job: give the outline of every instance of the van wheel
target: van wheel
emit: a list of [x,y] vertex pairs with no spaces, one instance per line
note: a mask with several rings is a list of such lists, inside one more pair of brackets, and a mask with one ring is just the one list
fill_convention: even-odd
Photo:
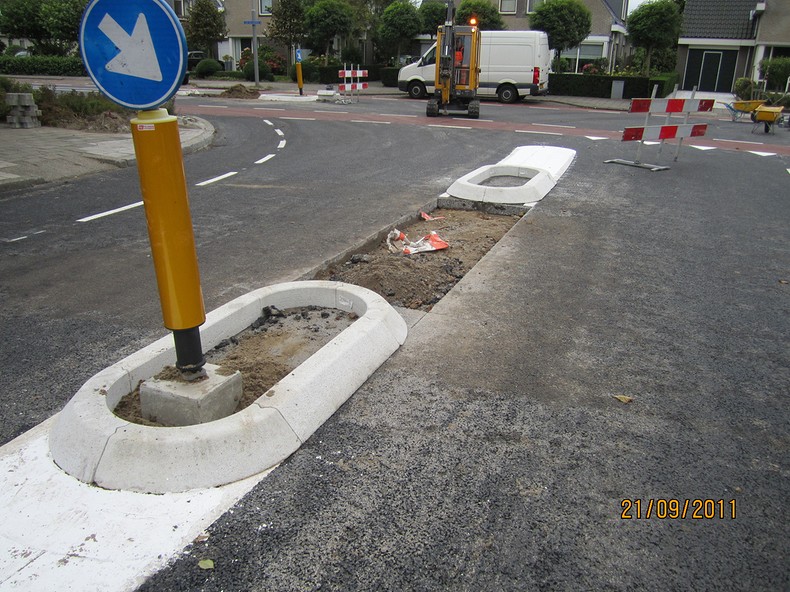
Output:
[[503,103],[514,103],[519,99],[519,95],[517,89],[513,85],[509,84],[504,84],[498,89],[497,94],[499,101]]
[[422,82],[418,81],[411,81],[408,86],[408,93],[410,98],[417,99],[422,99],[427,95],[425,86]]

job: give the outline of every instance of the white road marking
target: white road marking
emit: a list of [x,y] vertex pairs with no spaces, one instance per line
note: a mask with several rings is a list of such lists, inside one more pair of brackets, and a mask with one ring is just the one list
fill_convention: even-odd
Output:
[[753,154],[763,157],[768,156],[776,156],[776,153],[765,152],[753,151],[747,151]]
[[257,107],[253,109],[255,110],[259,110],[274,111],[285,111],[285,108],[281,108],[263,107]]
[[380,124],[384,124],[388,125],[392,123],[388,121],[365,120],[351,120],[351,123],[363,123]]
[[29,236],[26,235],[22,236],[11,239],[6,240],[5,242],[10,243],[16,242],[27,239],[28,237]]
[[594,113],[599,114],[615,114],[619,115],[627,112],[621,111],[604,110],[592,109],[587,109],[586,112]]
[[523,130],[515,129],[517,130],[513,130],[517,133],[525,133],[545,135],[561,136],[563,135],[562,133],[554,132],[537,131],[529,130]]
[[468,126],[457,126],[451,125],[433,124],[429,124],[429,127],[440,128],[454,129],[458,129],[471,130],[472,128]]
[[214,105],[200,104],[197,106],[201,107],[208,108],[227,109],[229,107],[222,105]]
[[269,120],[263,120],[265,124],[270,125],[268,126],[273,126],[274,124]]
[[538,126],[549,127],[553,127],[571,129],[576,129],[576,126],[567,125],[553,124],[535,123],[532,125]]
[[233,171],[205,181],[196,184],[196,186],[205,186],[211,184],[238,174],[238,171]]
[[533,109],[552,110],[559,110],[562,108],[556,107],[552,107],[534,106],[529,107]]
[[275,129],[276,134],[282,137],[284,136],[284,132],[283,131],[279,129]]
[[283,141],[280,141],[277,148],[279,149],[283,149],[286,145],[286,140],[281,140]]
[[271,159],[275,157],[275,154],[270,154],[266,156],[256,161],[255,160],[255,164],[262,164]]
[[415,118],[419,117],[417,115],[409,114],[399,114],[383,113],[378,115],[388,117],[400,117]]
[[694,145],[690,145],[690,147],[695,148],[699,150],[706,151],[710,150],[714,150],[717,148],[713,147],[705,146]]
[[751,144],[756,145],[763,145],[763,143],[761,142],[757,142],[741,140],[721,139],[714,138],[714,141],[728,142],[735,143]]
[[[455,120],[460,121],[469,121],[469,118],[459,117],[454,117],[451,119]],[[471,121],[484,122],[493,122],[493,120],[487,119],[474,119]]]
[[308,121],[313,121],[317,120],[315,118],[301,117],[292,117],[284,116],[280,119],[287,120]]
[[77,222],[88,222],[115,214],[142,206],[144,202],[140,201],[122,207],[100,213],[82,218],[77,220]]
[[609,139],[605,137],[591,136],[584,136],[588,139],[594,141],[604,140]]

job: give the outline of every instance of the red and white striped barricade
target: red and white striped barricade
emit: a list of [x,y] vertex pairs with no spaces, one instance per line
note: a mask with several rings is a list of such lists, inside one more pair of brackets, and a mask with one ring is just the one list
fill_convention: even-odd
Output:
[[[641,149],[644,142],[657,141],[662,144],[658,151],[660,156],[664,140],[678,139],[674,160],[677,161],[680,147],[684,138],[704,136],[707,131],[707,124],[688,124],[689,113],[696,112],[711,112],[715,101],[711,99],[694,99],[692,94],[692,98],[686,99],[673,98],[661,99],[652,98],[631,100],[629,113],[645,113],[645,121],[642,127],[626,127],[623,132],[622,141],[639,141],[635,160],[631,161],[620,159],[607,160],[606,163],[613,163],[646,168],[652,171],[668,170],[669,166],[653,165],[640,162]],[[666,114],[666,120],[664,125],[648,125],[650,115]],[[684,120],[682,124],[670,125],[670,117],[674,114],[684,114]]]
[[356,69],[347,69],[344,63],[344,69],[338,71],[338,77],[344,81],[338,85],[341,96],[338,102],[347,103],[353,102],[355,91],[356,93],[356,102],[359,102],[359,91],[368,88],[368,82],[361,82],[361,78],[368,78],[368,70]]

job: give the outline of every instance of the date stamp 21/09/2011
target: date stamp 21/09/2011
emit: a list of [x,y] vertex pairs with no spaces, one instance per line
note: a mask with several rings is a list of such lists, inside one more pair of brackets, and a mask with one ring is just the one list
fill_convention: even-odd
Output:
[[736,519],[736,499],[678,499],[650,498],[645,500],[639,499],[623,499],[620,504],[621,508],[620,518],[625,520],[640,519],[691,519],[695,520]]

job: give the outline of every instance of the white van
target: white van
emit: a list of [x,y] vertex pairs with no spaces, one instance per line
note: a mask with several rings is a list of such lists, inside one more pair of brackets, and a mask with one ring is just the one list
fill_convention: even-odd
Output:
[[[477,93],[479,97],[496,97],[501,101],[507,103],[515,102],[527,95],[539,95],[548,93],[548,77],[552,56],[548,43],[548,37],[544,31],[481,31],[480,85]],[[435,43],[419,60],[400,69],[398,79],[398,89],[407,93],[413,98],[422,98],[434,93],[435,63]]]

